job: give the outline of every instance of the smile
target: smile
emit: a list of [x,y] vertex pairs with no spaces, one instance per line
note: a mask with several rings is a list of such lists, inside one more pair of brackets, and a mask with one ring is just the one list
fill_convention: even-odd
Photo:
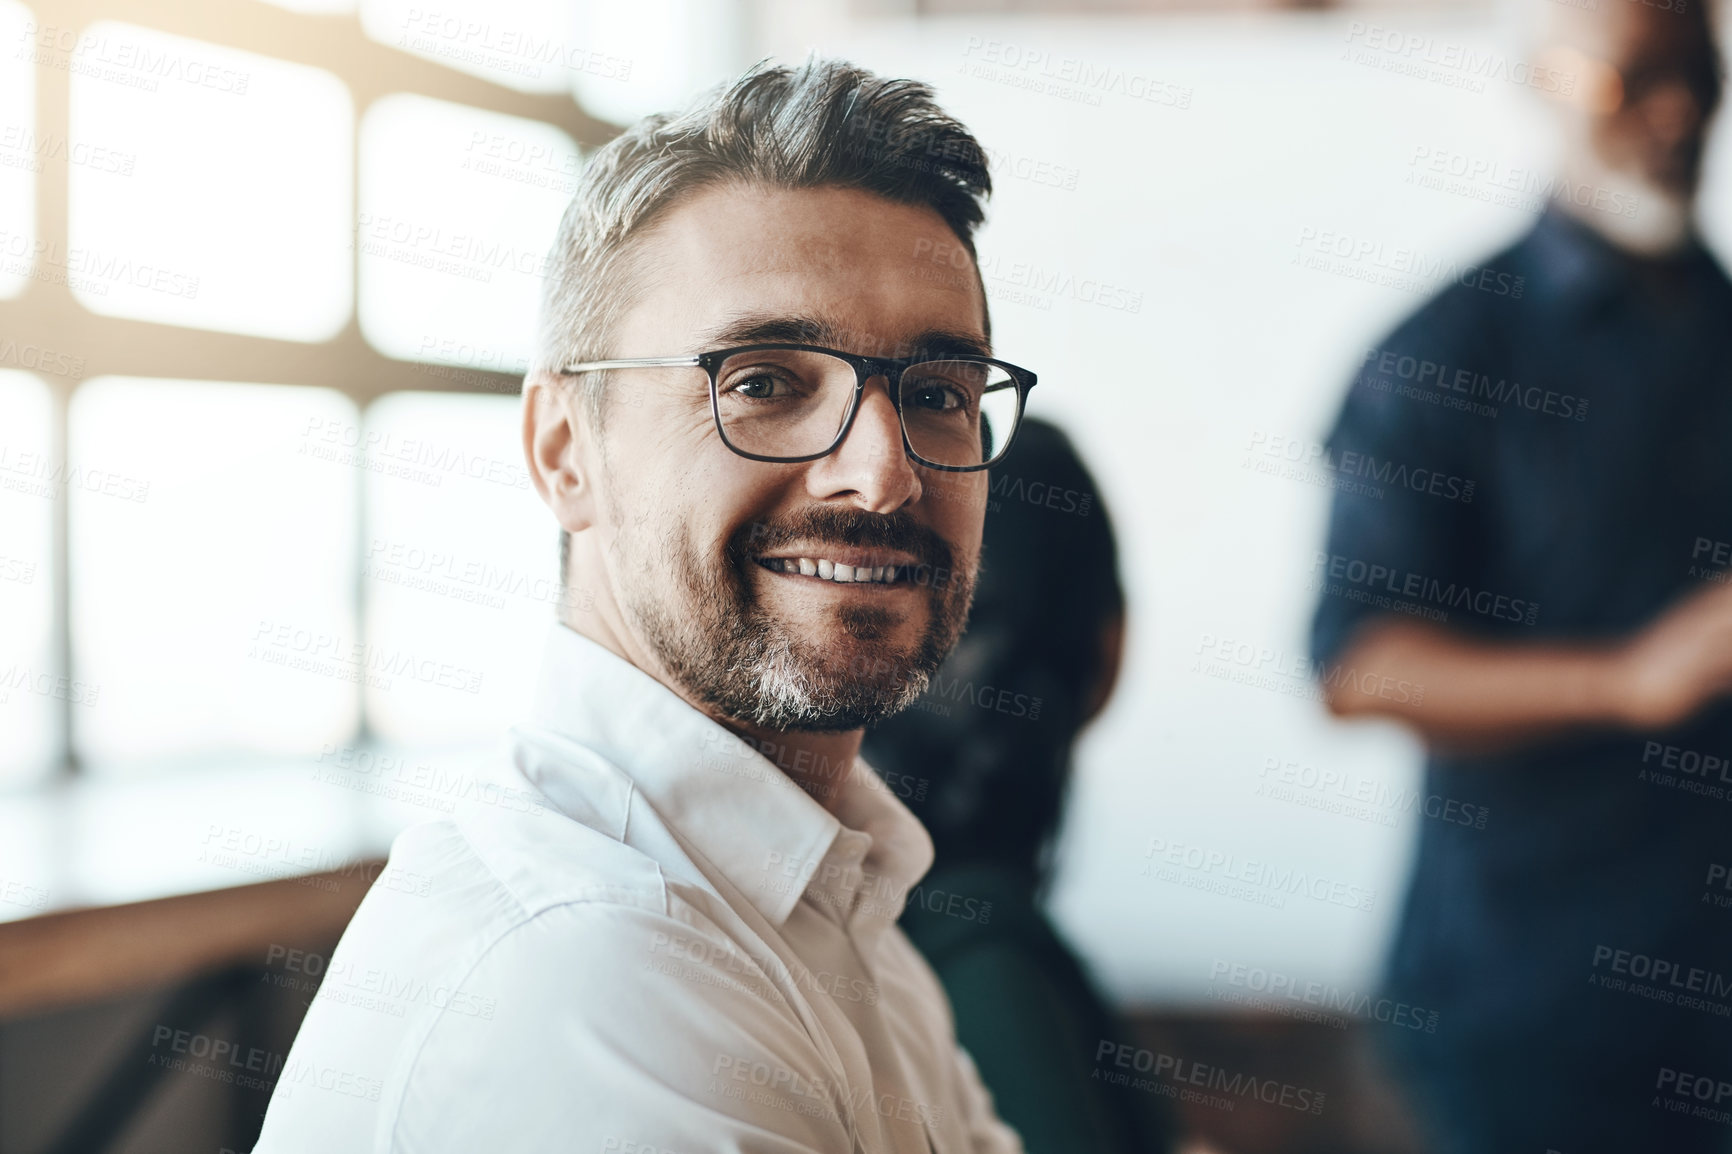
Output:
[[925,567],[909,564],[853,565],[826,558],[796,557],[757,557],[755,562],[770,571],[795,576],[802,576],[837,584],[907,585],[914,581],[917,570]]

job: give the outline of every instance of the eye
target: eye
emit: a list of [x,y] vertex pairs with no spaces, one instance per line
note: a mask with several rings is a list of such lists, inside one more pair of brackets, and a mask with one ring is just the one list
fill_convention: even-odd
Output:
[[730,375],[729,379],[722,385],[722,392],[753,400],[767,400],[797,395],[802,389],[798,377],[784,369],[767,366],[754,366]]
[[906,403],[933,411],[951,411],[967,409],[967,398],[962,391],[953,386],[933,381],[926,381],[917,386],[908,396]]

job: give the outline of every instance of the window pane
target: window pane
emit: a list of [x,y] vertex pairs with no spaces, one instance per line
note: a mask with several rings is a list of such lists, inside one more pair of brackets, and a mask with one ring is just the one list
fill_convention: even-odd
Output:
[[370,106],[361,126],[361,212],[358,220],[360,324],[368,340],[389,356],[523,372],[531,355],[542,280],[541,269],[578,169],[578,151],[567,135],[546,124],[416,96],[393,95]]
[[574,5],[565,0],[448,0],[432,6],[420,0],[361,0],[362,25],[370,38],[447,66],[521,91],[556,92],[569,88],[569,69],[587,60],[587,48],[574,38]]
[[367,682],[368,716],[373,729],[383,740],[423,746],[498,739],[526,710],[548,629],[556,618],[558,526],[529,483],[520,440],[520,400],[511,398],[404,392],[383,398],[368,409],[365,435],[378,458],[367,483],[367,538],[361,551],[368,651],[380,661],[380,676]]
[[328,389],[104,377],[77,391],[70,410],[72,627],[75,670],[100,688],[100,707],[75,713],[74,742],[93,767],[115,773],[140,772],[142,762],[222,749],[303,754],[348,738],[358,718],[353,570],[360,463],[343,437],[356,421],[353,403]]
[[103,21],[85,30],[74,55],[70,113],[74,146],[111,147],[119,140],[137,158],[125,172],[95,165],[74,165],[70,174],[70,246],[57,257],[80,301],[99,314],[312,342],[330,338],[345,324],[352,308],[350,256],[352,105],[345,85],[324,71],[133,26]]
[[51,396],[45,384],[27,373],[0,370],[0,788],[30,783],[46,775],[59,754],[54,715],[71,686],[60,682],[52,653],[51,529],[54,497],[63,489],[65,473],[51,457]]
[[40,139],[35,128],[34,103],[35,74],[33,60],[35,46],[29,31],[34,27],[30,9],[9,0],[0,0],[0,49],[8,57],[6,65],[0,68],[0,299],[20,294],[33,267],[35,172],[42,166],[49,142]]
[[739,0],[634,0],[630,3],[592,3],[579,6],[578,33],[583,42],[606,50],[578,61],[582,66],[569,69],[572,91],[587,112],[615,123],[628,124],[646,114],[679,108],[705,88],[738,75],[751,63],[743,36],[751,23]]

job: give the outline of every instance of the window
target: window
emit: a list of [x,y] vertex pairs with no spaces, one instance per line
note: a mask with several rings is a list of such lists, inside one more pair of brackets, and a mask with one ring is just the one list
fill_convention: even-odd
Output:
[[139,772],[151,764],[212,750],[312,754],[353,731],[358,705],[349,658],[358,630],[351,589],[359,487],[354,451],[326,438],[330,431],[356,428],[356,407],[342,394],[323,389],[110,377],[88,382],[75,393],[70,414],[72,664],[97,702],[74,712],[74,743],[93,772]]
[[[403,37],[426,8],[348,0],[282,0],[274,6],[193,5],[154,28],[134,5],[0,3],[0,200],[0,334],[0,372],[0,674],[0,789],[82,772],[129,791],[189,765],[301,765],[333,748],[396,742],[398,748],[493,740],[520,713],[526,688],[510,677],[532,677],[557,595],[552,526],[522,470],[516,394],[530,351],[543,259],[583,155],[617,131],[574,101],[571,62],[586,66],[566,4],[489,6],[480,20],[520,54],[511,68],[475,67],[473,53]],[[524,80],[523,48],[545,56],[542,78]],[[386,220],[437,231],[401,239]]]
[[[20,294],[33,268],[36,170],[42,165],[42,154],[51,150],[54,142],[41,140],[35,129],[34,101],[36,80],[32,61],[22,52],[0,71],[0,299]],[[28,10],[11,0],[0,0],[0,43],[10,46],[24,43],[30,18]]]
[[[51,395],[44,382],[29,373],[0,370],[0,787],[37,781],[58,754],[54,695],[57,685],[51,625],[53,610],[49,563],[52,550],[52,505],[59,480],[50,460]],[[16,344],[11,338],[0,338],[0,346]],[[15,359],[30,359],[22,351]]]
[[53,256],[81,305],[99,314],[314,342],[334,336],[348,320],[352,300],[349,253],[353,108],[346,88],[328,72],[124,24],[98,21],[82,33],[77,51],[87,65],[71,74],[71,148],[86,162],[69,165],[70,238],[65,252]]
[[375,102],[362,121],[361,207],[356,230],[361,327],[370,342],[388,355],[408,359],[499,368],[522,374],[531,353],[547,248],[575,186],[580,153],[567,135],[543,123],[410,95],[392,95]]

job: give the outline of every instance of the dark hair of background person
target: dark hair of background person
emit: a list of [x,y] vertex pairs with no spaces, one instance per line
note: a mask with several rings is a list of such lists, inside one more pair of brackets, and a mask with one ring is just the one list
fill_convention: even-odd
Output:
[[[966,631],[920,703],[865,733],[862,752],[869,764],[926,786],[924,797],[910,802],[934,838],[938,866],[989,864],[1012,868],[1044,885],[1065,796],[1075,740],[1098,703],[1108,660],[1107,633],[1125,609],[1114,534],[1094,481],[1062,429],[1028,416],[1004,462],[992,470],[977,590]],[[1027,715],[1038,697],[1038,716]]]

